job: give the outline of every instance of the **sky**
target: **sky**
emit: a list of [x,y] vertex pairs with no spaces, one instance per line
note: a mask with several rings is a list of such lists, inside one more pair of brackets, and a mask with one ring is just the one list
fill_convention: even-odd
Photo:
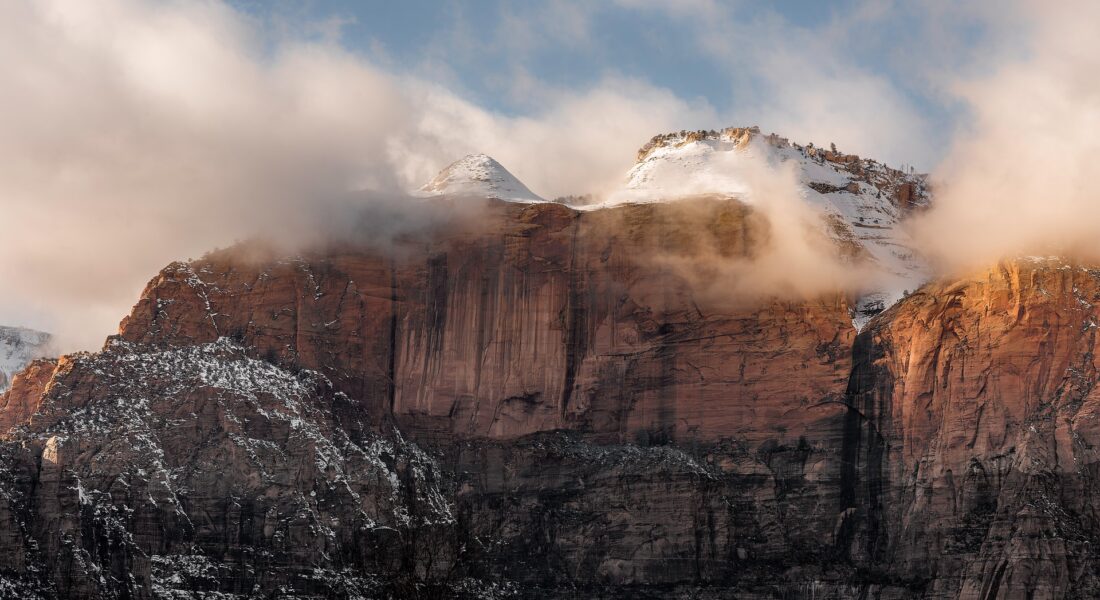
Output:
[[[261,21],[276,35],[325,37],[392,70],[437,82],[479,106],[510,116],[538,112],[558,94],[594,88],[610,79],[637,81],[706,107],[725,125],[757,125],[803,141],[836,142],[842,148],[929,170],[943,157],[949,137],[966,110],[949,89],[958,75],[979,73],[994,66],[986,58],[1005,54],[998,44],[1013,44],[1027,26],[1005,3],[900,2],[873,0],[751,2],[696,0],[665,2],[651,0],[508,2],[503,0],[376,2],[318,0],[296,3],[235,0],[234,6]],[[695,123],[685,114],[683,128],[721,126],[712,122]],[[867,120],[875,129],[850,125]]]
[[[1100,235],[1090,217],[1098,204],[1087,183],[1100,95],[1092,84],[1100,52],[1090,27],[1100,16],[1093,2],[1066,0],[1055,7],[1031,0],[969,2],[872,0],[772,2],[697,0],[405,1],[401,2],[204,0],[10,0],[0,10],[0,226],[0,324],[23,325],[58,333],[63,350],[96,348],[112,331],[161,267],[258,234],[305,242],[349,202],[348,189],[391,201],[467,153],[489,153],[542,197],[611,192],[621,185],[639,147],[655,134],[676,130],[756,125],[802,143],[816,143],[930,173],[937,184],[937,209],[920,229],[931,257],[959,264],[1048,247],[1052,239],[1085,245]],[[1008,245],[973,231],[1013,231]],[[1038,169],[1002,160],[1006,146]]]

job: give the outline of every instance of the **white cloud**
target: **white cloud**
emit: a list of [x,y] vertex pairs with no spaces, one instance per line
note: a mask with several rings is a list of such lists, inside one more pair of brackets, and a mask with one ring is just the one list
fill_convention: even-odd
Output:
[[394,140],[391,149],[392,164],[401,170],[406,181],[425,181],[453,156],[483,151],[494,157],[536,192],[547,197],[586,192],[605,192],[618,186],[634,161],[635,151],[655,133],[687,126],[702,127],[716,120],[715,111],[704,102],[687,102],[671,93],[634,80],[608,79],[591,89],[580,92],[555,92],[547,110],[532,116],[504,117],[486,111],[433,86],[420,83],[413,134]]
[[[0,321],[43,327],[61,334],[67,349],[95,347],[125,313],[147,279],[165,264],[258,232],[299,237],[345,189],[361,184],[387,191],[416,186],[451,161],[471,151],[491,154],[542,196],[614,189],[633,160],[635,150],[656,132],[757,122],[797,141],[835,141],[844,149],[898,162],[928,151],[924,118],[889,79],[854,64],[839,47],[853,30],[841,15],[820,32],[793,26],[772,15],[747,22],[735,19],[738,6],[702,1],[667,15],[696,22],[700,50],[731,69],[731,107],[717,107],[637,79],[611,74],[582,89],[559,88],[533,76],[517,60],[512,90],[535,98],[521,115],[502,115],[456,95],[454,79],[399,76],[339,46],[339,22],[330,21],[271,39],[263,24],[217,1],[187,2],[42,0],[0,3],[0,69],[6,84],[0,99],[0,275]],[[943,171],[942,208],[933,212],[928,230],[954,241],[940,245],[943,254],[989,255],[1040,246],[1056,231],[1059,241],[1086,244],[1097,235],[1091,223],[1100,221],[1089,176],[1099,92],[1092,82],[1098,54],[1088,27],[1100,17],[1089,4],[1031,7],[1040,26],[1030,56],[960,89],[978,116],[970,137],[961,139]],[[591,7],[563,1],[541,12],[568,26],[531,47],[597,44]],[[1015,242],[1006,245],[968,235],[975,228],[1000,232]],[[860,23],[874,23],[884,12],[874,5],[856,13]],[[981,62],[984,70],[1019,53],[1007,51]],[[629,0],[631,10],[667,10]],[[499,40],[524,50],[523,40]],[[1003,37],[991,48],[1007,48]]]
[[1009,59],[987,76],[956,82],[955,90],[969,105],[973,120],[960,132],[942,166],[936,170],[937,190],[935,208],[917,224],[917,233],[927,250],[948,267],[963,268],[986,265],[1003,257],[1024,254],[1070,254],[1095,260],[1100,258],[1100,196],[1095,179],[1095,158],[1100,152],[1100,140],[1095,133],[1100,125],[1100,83],[1094,75],[1100,68],[1100,40],[1094,34],[1094,25],[1100,18],[1100,6],[1090,2],[1066,2],[1055,4],[1030,3],[1026,8],[1031,26],[1019,57]]
[[390,191],[417,185],[463,153],[490,152],[541,193],[551,196],[610,185],[629,167],[635,149],[657,130],[714,119],[706,104],[691,103],[641,82],[613,78],[580,92],[545,89],[543,108],[529,116],[501,116],[422,80],[398,77],[331,43],[332,34],[315,41],[283,37],[271,44],[255,21],[218,2],[170,3],[112,0],[94,3],[47,0],[0,4],[0,70],[7,84],[0,101],[0,214],[6,226],[0,242],[0,321],[44,327],[61,335],[65,349],[94,347],[113,330],[148,278],[166,263],[260,232],[291,238],[309,229],[326,202],[356,184]]

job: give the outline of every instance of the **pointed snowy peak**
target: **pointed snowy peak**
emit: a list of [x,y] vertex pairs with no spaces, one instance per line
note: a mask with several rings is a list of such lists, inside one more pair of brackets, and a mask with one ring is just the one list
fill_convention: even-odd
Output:
[[498,162],[485,154],[471,154],[453,163],[441,171],[436,177],[419,189],[420,193],[429,196],[451,195],[456,196],[479,196],[519,202],[545,202],[543,198],[535,194]]

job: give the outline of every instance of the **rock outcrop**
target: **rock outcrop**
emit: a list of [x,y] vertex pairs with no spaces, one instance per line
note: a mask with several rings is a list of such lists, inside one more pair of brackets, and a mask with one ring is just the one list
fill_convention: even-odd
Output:
[[799,202],[822,217],[822,231],[843,249],[867,258],[877,273],[874,283],[855,301],[854,320],[859,329],[876,314],[899,299],[905,291],[915,289],[929,279],[931,272],[903,224],[910,216],[928,207],[931,195],[926,176],[905,168],[895,169],[877,161],[838,151],[834,146],[829,150],[795,143],[775,134],[763,134],[758,127],[736,128],[713,131],[683,131],[655,136],[638,153],[638,161],[628,174],[625,187],[608,201],[665,201],[689,193],[707,193],[747,199],[748,203],[769,203],[769,196],[757,197],[764,181],[799,197]]
[[1100,594],[1097,471],[1096,329],[1100,321],[1100,271],[1056,261],[1011,261],[976,276],[928,284],[855,332],[846,296],[770,299],[731,296],[718,275],[687,259],[705,251],[732,261],[747,260],[770,232],[749,207],[734,201],[703,199],[690,203],[627,205],[588,213],[557,204],[488,203],[483,214],[440,227],[435,237],[400,239],[383,248],[352,240],[289,259],[257,247],[237,248],[166,268],[153,280],[103,351],[35,363],[0,400],[0,592],[27,597],[310,597],[1085,598]]
[[[18,597],[98,598],[201,597],[205,594],[242,597],[285,590],[304,596],[336,594],[351,598],[386,592],[400,597],[405,585],[429,585],[454,564],[453,505],[434,459],[399,437],[369,432],[355,418],[363,409],[314,371],[291,372],[249,356],[229,339],[159,350],[113,339],[100,353],[70,356],[58,363],[40,396],[37,411],[8,430],[2,449],[0,516],[5,525],[0,543],[0,591]],[[22,389],[19,377],[8,398]]]
[[25,422],[38,411],[47,386],[52,378],[59,362],[53,359],[40,359],[30,363],[24,370],[15,376],[8,392],[0,396],[0,431],[6,431],[15,426]]

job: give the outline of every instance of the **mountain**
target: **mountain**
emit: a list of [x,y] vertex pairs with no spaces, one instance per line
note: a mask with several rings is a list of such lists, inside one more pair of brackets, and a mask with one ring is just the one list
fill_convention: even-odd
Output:
[[[845,252],[869,260],[881,272],[874,287],[863,291],[852,307],[853,320],[858,330],[874,316],[926,281],[932,274],[902,225],[906,218],[930,205],[931,196],[925,175],[890,167],[880,162],[837,151],[799,145],[775,134],[763,134],[758,127],[732,128],[716,131],[683,131],[654,136],[638,153],[636,163],[625,176],[624,187],[593,203],[568,205],[576,210],[593,211],[624,204],[669,202],[702,195],[724,196],[754,205],[770,201],[766,194],[753,194],[752,180],[779,174],[780,169],[790,168],[794,173],[801,201],[821,215],[820,229]],[[421,194],[489,197],[522,202],[548,202],[534,194],[492,158],[481,154],[468,156],[447,167],[420,190]]]
[[348,240],[288,256],[254,243],[169,265],[154,277],[102,351],[33,362],[0,399],[0,597],[43,598],[667,598],[1084,598],[1100,596],[1100,477],[1096,335],[1100,314],[1100,267],[1058,259],[1021,259],[926,284],[855,329],[848,294],[734,303],[689,270],[704,249],[732,261],[752,256],[765,226],[751,204],[714,195],[589,207],[444,196],[426,200],[445,220],[425,235],[400,237],[383,247]]
[[532,192],[492,157],[482,154],[471,154],[449,165],[434,178],[418,190],[420,196],[464,196],[499,199],[520,202],[544,202],[545,200]]
[[932,198],[924,175],[888,167],[882,163],[837,151],[796,144],[775,134],[762,134],[758,126],[711,131],[680,132],[655,136],[638,153],[637,162],[627,175],[627,183],[611,202],[640,202],[663,201],[677,194],[717,194],[759,203],[768,198],[753,198],[751,179],[760,177],[761,165],[770,170],[793,169],[802,201],[822,214],[824,231],[840,245],[852,248],[873,261],[884,274],[878,289],[868,291],[857,302],[855,321],[859,329],[875,314],[897,301],[905,291],[915,289],[927,280],[931,273],[901,224],[909,215],[926,207]]
[[54,355],[55,351],[52,346],[52,338],[50,334],[25,328],[0,326],[0,392],[8,387],[12,376],[35,359]]

